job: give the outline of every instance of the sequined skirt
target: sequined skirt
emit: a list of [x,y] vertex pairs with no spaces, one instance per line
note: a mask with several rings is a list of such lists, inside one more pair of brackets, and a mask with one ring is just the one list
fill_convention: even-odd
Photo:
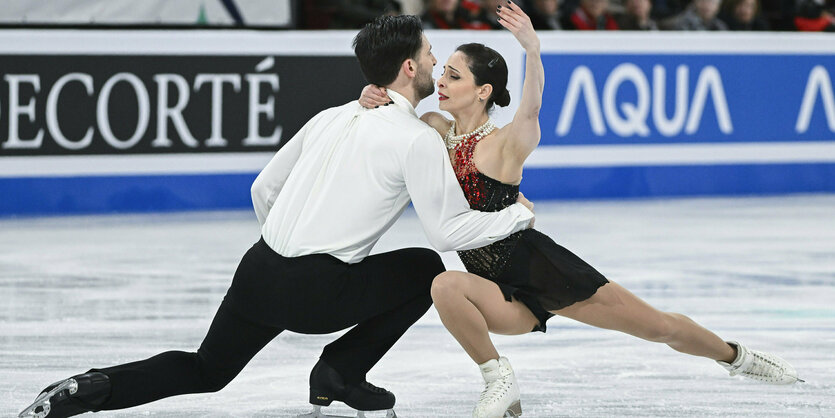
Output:
[[556,243],[546,235],[532,228],[521,232],[509,256],[506,268],[495,277],[484,277],[497,283],[507,301],[511,301],[513,297],[525,304],[539,320],[539,325],[533,331],[546,331],[546,321],[554,315],[548,311],[558,310],[589,298],[602,286],[608,283],[607,279],[595,269],[572,252]]

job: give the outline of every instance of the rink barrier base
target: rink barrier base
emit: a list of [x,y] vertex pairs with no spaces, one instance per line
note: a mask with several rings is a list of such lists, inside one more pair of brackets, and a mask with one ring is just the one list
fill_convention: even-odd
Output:
[[[532,200],[615,199],[709,196],[774,195],[797,193],[835,193],[835,163],[805,164],[790,164],[592,167],[548,168],[530,168],[525,170],[521,190]],[[242,174],[166,175],[0,178],[0,217],[25,216],[189,211],[194,210],[251,209],[250,186],[258,173]]]

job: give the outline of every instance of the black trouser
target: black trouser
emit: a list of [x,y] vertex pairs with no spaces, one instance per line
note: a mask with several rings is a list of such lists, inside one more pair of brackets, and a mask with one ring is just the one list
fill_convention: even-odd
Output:
[[109,376],[112,388],[110,398],[100,409],[107,410],[131,407],[174,395],[217,391],[226,386],[265,345],[284,330],[309,334],[329,333],[358,325],[323,349],[321,359],[338,371],[348,383],[358,383],[410,326],[431,307],[430,287],[433,278],[444,270],[440,257],[434,251],[420,248],[409,248],[371,256],[356,264],[346,264],[329,255],[312,255],[286,259],[272,251],[262,239],[245,254],[235,274],[232,284],[214,318],[204,340],[196,353],[169,351],[145,360],[97,370]]

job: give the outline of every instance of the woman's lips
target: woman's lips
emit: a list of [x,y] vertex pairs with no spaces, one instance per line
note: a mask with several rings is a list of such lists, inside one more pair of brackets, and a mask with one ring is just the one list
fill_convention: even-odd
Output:
[[439,100],[444,101],[442,100],[447,100],[448,98],[448,97],[440,93],[439,94]]

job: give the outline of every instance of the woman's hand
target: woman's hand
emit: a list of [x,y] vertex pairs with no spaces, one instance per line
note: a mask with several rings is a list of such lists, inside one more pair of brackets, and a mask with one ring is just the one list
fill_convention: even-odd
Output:
[[366,108],[374,108],[392,103],[394,102],[388,97],[386,89],[369,83],[362,91],[361,96],[359,99],[359,104]]
[[[534,212],[534,204],[525,197],[522,192],[518,193],[517,201],[518,203],[522,203],[526,208],[532,212]],[[533,229],[535,222],[535,217],[531,219],[531,220],[528,227]]]
[[499,18],[499,23],[513,34],[525,50],[529,52],[539,52],[540,46],[539,38],[536,34],[529,17],[524,13],[518,5],[512,2],[512,0],[508,0],[505,5],[499,5],[497,11]]

